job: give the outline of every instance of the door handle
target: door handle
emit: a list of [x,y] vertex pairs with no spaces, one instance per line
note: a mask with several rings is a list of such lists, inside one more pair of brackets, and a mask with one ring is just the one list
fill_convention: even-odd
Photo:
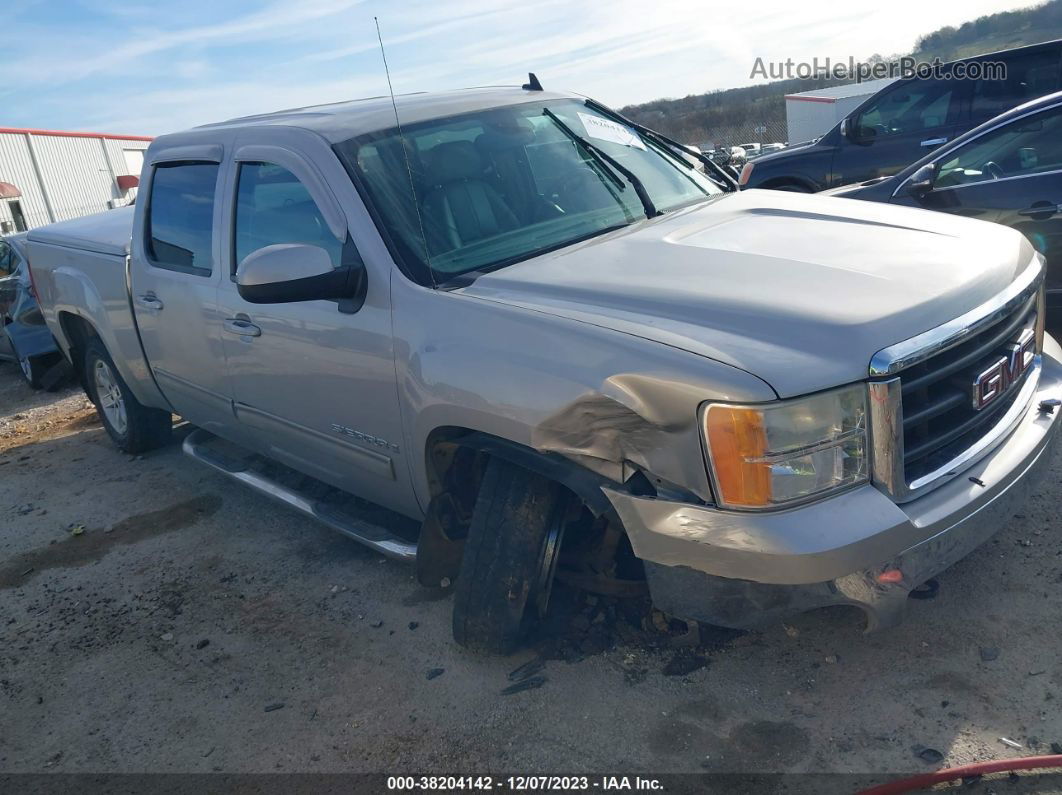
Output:
[[251,323],[249,319],[244,317],[238,317],[234,318],[227,318],[224,322],[225,331],[242,336],[253,337],[257,337],[261,335],[261,328],[255,324]]
[[149,292],[142,295],[137,296],[136,299],[137,304],[146,309],[157,311],[164,309],[164,304],[153,293]]
[[1056,213],[1062,211],[1062,205],[1053,204],[1045,201],[1036,203],[1029,207],[1019,211],[1019,215],[1026,216],[1037,216],[1041,215],[1048,216]]
[[925,147],[937,146],[945,143],[949,140],[946,136],[937,138],[928,139],[921,141],[920,146]]

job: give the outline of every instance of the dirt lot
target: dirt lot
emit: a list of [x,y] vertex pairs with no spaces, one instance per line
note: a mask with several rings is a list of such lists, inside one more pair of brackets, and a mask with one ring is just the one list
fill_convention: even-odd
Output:
[[[475,657],[450,642],[450,601],[415,585],[408,567],[382,559],[329,530],[253,494],[181,455],[179,444],[141,458],[116,453],[80,391],[32,394],[6,363],[0,366],[0,772],[235,772],[382,771],[390,773],[609,772],[922,772],[939,767],[917,755],[922,748],[939,749],[947,764],[1044,752],[1062,740],[1061,567],[1057,460],[1044,487],[993,541],[943,575],[937,599],[911,602],[908,624],[885,634],[863,637],[859,618],[847,611],[816,613],[756,634],[708,633],[700,649],[678,649],[668,634],[640,627],[634,609],[561,595],[560,635],[509,659]],[[505,695],[509,673],[542,653],[541,687]]]

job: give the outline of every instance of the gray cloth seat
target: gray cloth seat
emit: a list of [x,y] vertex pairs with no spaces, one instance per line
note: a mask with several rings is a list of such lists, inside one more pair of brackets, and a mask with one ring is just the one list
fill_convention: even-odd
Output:
[[430,246],[438,252],[449,251],[517,228],[521,223],[493,186],[486,180],[483,159],[470,141],[456,141],[439,144],[424,154],[428,180],[423,206],[428,221]]

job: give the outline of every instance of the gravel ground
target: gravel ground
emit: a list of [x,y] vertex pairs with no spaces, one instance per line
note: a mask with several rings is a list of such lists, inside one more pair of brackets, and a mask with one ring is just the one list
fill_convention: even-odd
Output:
[[[815,612],[757,634],[709,633],[700,649],[678,648],[672,632],[639,625],[638,608],[561,594],[560,635],[507,659],[476,657],[450,641],[450,601],[414,584],[409,567],[380,558],[326,528],[257,496],[181,455],[178,444],[139,458],[116,452],[81,392],[31,393],[10,364],[0,364],[0,773],[227,772],[549,773],[554,772],[924,772],[940,766],[1043,752],[1062,740],[1060,628],[1062,581],[1057,460],[1041,490],[994,540],[941,576],[937,599],[911,602],[908,623],[884,634],[863,636],[859,617],[847,610]],[[514,668],[537,659],[534,688],[504,695]],[[922,748],[940,750],[940,764],[919,757]]]

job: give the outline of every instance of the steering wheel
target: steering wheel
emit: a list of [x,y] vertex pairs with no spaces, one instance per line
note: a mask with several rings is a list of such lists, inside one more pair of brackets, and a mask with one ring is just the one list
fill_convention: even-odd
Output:
[[1005,176],[1005,172],[1000,167],[1000,166],[993,161],[989,161],[983,164],[983,170],[989,173],[993,179],[1000,179]]

